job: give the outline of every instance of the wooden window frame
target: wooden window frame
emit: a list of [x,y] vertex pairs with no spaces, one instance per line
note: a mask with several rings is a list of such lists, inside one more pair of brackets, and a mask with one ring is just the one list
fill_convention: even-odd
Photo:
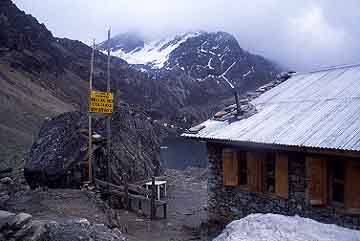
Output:
[[322,156],[316,156],[312,155],[310,156],[306,156],[306,177],[308,182],[307,185],[307,198],[310,205],[315,206],[324,206],[328,205],[328,198],[329,194],[328,183],[328,161]]
[[[236,150],[229,148],[223,148],[222,153],[223,176],[223,186],[228,187],[234,187],[239,186],[239,168],[237,154]],[[225,155],[231,154],[233,156],[229,159],[226,159],[229,157]]]
[[[355,190],[358,192],[354,195],[359,195],[354,197],[353,190],[354,183],[352,179],[354,179],[354,175],[357,177],[360,172],[359,170],[355,171],[351,168],[355,168],[354,165],[360,166],[360,160],[352,158],[327,156],[321,155],[313,155],[309,156],[306,156],[307,162],[307,171],[309,166],[308,162],[308,158],[320,159],[324,161],[324,166],[325,170],[324,173],[326,181],[325,182],[325,203],[319,204],[310,204],[314,206],[329,207],[335,208],[338,213],[350,215],[359,215],[360,213],[360,206],[358,202],[357,204],[359,207],[354,207],[351,202],[355,197],[355,199],[360,198],[360,189]],[[344,185],[344,202],[338,202],[333,200],[333,180],[334,182],[333,175],[334,162],[343,162],[344,166],[344,180],[339,180],[340,183]],[[308,200],[310,201],[312,197],[308,196]]]
[[[345,212],[348,214],[359,215],[360,213],[360,188],[358,180],[360,180],[360,159],[349,159],[345,168],[345,201],[344,199],[345,205]],[[357,201],[356,205],[359,207],[353,206],[352,202],[354,197]],[[354,179],[355,181],[355,188],[354,185]]]
[[250,192],[259,194],[263,194],[263,173],[265,153],[263,152],[250,151],[246,154],[247,158],[248,176],[247,187],[249,191]]
[[290,198],[289,197],[289,154],[287,153],[277,152],[275,157],[276,161],[275,165],[275,176],[276,174],[275,181],[275,194],[279,197],[286,199]]
[[288,154],[284,152],[271,152],[275,155],[274,158],[275,164],[274,177],[275,181],[274,186],[274,192],[267,192],[266,187],[266,160],[267,152],[257,151],[247,151],[248,171],[248,189],[250,192],[262,195],[273,198],[279,198],[288,199],[289,195],[289,179],[288,158]]
[[[223,148],[222,154],[223,176],[223,185],[226,187],[239,187],[243,189],[248,189],[248,173],[247,152],[242,150],[229,148]],[[226,176],[225,165],[224,156],[226,152],[234,153],[233,154],[233,160],[231,161],[235,161],[237,180],[231,183],[227,182]],[[241,165],[241,161],[245,161],[246,165],[246,171],[242,170]],[[243,174],[245,174],[246,184],[242,184],[241,182],[242,180],[241,179]],[[244,158],[244,160],[240,159]],[[234,162],[233,165],[234,167]]]
[[[289,180],[288,157],[289,157],[288,153],[282,152],[267,152],[263,161],[263,172],[261,175],[263,176],[263,180],[262,184],[263,188],[263,192],[262,193],[273,198],[279,198],[288,199],[289,197]],[[267,191],[267,184],[266,167],[266,163],[268,156],[269,155],[273,155],[274,161],[274,190],[273,192]]]

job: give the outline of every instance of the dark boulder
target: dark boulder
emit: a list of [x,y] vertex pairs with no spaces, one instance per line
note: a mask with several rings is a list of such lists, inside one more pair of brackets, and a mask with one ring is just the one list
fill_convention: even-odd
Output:
[[74,185],[79,184],[80,180],[76,180],[76,177],[71,177],[72,180],[67,180],[68,171],[73,169],[83,158],[84,153],[80,151],[83,146],[86,146],[87,140],[81,135],[80,130],[87,127],[86,116],[78,112],[70,112],[61,115],[50,120],[45,120],[45,121],[40,131],[38,138],[25,158],[25,162],[24,175],[29,185],[33,188],[38,186],[59,187],[65,187],[70,181]]
[[[25,164],[24,175],[29,185],[33,188],[40,186],[47,186],[51,188],[78,187],[87,180],[88,140],[88,127],[87,114],[78,112],[69,112],[45,121],[40,131],[38,138],[25,158]],[[120,184],[122,181],[122,175],[126,174],[130,177],[130,181],[136,181],[148,178],[153,175],[157,175],[161,174],[162,170],[160,166],[159,155],[160,145],[163,138],[169,135],[170,130],[155,122],[143,112],[134,110],[126,106],[122,106],[112,115],[112,140],[110,160],[110,166],[112,182]],[[98,179],[106,179],[106,169],[107,165],[106,150],[106,143],[105,138],[101,139],[104,140],[94,144],[94,158],[95,174]],[[93,131],[104,137],[106,136],[105,117],[98,117],[93,119]]]

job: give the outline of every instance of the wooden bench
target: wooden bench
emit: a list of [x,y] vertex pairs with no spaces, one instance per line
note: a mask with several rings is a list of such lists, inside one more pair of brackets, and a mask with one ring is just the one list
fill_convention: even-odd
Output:
[[[132,201],[134,200],[138,201],[138,208],[142,211],[142,201],[150,202],[150,215],[151,219],[155,219],[156,215],[156,211],[158,207],[163,207],[163,218],[167,218],[167,201],[156,200],[156,195],[155,184],[151,190],[148,190],[142,187],[133,184],[117,185],[96,179],[95,178],[95,183],[98,188],[102,190],[102,192],[111,194],[120,198],[124,199],[124,205],[128,210],[132,210]],[[136,192],[138,194],[132,194]]]

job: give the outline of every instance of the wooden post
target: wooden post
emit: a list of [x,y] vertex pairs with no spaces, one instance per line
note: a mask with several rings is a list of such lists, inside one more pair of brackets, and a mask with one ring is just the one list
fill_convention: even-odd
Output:
[[153,175],[152,180],[152,187],[151,191],[152,189],[151,202],[151,220],[154,220],[156,216],[156,204],[155,206],[156,193],[155,178]]
[[[111,173],[111,152],[110,154],[111,148],[111,116],[110,114],[107,118],[106,122],[107,138],[107,182],[110,183],[112,182]],[[111,29],[109,29],[108,32],[108,52],[107,71],[107,92],[109,93],[111,92],[111,88],[110,83],[111,85],[110,76],[110,62],[111,58],[110,51],[110,42],[111,36],[110,38],[111,33]],[[110,196],[109,199],[110,201]]]
[[[90,111],[88,114],[88,125],[89,130],[88,137],[89,137],[88,142],[88,157],[89,155],[88,162],[88,173],[89,183],[92,183],[93,181],[92,159],[92,117]],[[94,64],[95,50],[95,40],[93,40],[92,52],[91,59],[90,80],[89,78],[89,101],[90,99],[92,89],[93,81]]]

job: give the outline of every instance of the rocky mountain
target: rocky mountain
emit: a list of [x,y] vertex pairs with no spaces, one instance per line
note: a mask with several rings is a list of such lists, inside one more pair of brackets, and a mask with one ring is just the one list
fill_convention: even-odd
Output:
[[[236,39],[231,34],[224,32],[191,32],[163,39],[147,40],[138,33],[131,32],[118,35],[113,38],[98,45],[99,49],[104,52],[110,47],[112,55],[122,58],[134,67],[144,72],[152,73],[165,72],[174,72],[174,77],[181,71],[186,75],[192,78],[194,82],[198,82],[201,87],[207,92],[217,95],[227,94],[232,85],[240,90],[246,90],[251,89],[267,82],[273,79],[280,69],[272,62],[260,56],[252,54],[242,49]],[[159,78],[158,74],[152,74],[152,77]]]

